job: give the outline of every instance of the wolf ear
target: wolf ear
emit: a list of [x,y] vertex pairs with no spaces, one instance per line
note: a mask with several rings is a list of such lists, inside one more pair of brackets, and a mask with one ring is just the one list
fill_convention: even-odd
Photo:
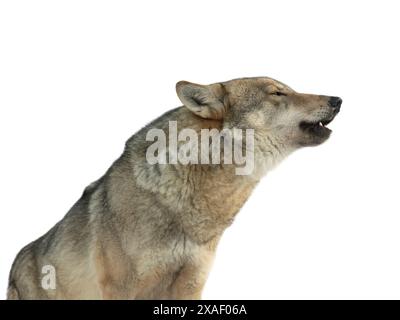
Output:
[[227,104],[223,102],[228,99],[225,99],[226,93],[224,86],[218,83],[209,85],[201,85],[185,81],[181,81],[176,84],[177,94],[182,103],[191,111],[195,114],[203,118],[210,119],[214,119],[218,120],[223,119],[227,108]]

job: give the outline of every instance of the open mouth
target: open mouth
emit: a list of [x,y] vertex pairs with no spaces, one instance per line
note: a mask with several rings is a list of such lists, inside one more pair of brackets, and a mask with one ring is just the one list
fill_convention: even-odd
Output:
[[333,116],[331,119],[327,120],[321,120],[317,122],[312,122],[302,121],[299,126],[302,130],[316,135],[321,136],[329,135],[332,131],[330,129],[326,127],[334,118]]

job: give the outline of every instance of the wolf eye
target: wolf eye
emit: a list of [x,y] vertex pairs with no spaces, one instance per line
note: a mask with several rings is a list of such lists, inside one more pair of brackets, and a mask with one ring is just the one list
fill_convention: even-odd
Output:
[[286,96],[288,95],[284,93],[279,91],[278,91],[271,93],[272,95],[281,96]]

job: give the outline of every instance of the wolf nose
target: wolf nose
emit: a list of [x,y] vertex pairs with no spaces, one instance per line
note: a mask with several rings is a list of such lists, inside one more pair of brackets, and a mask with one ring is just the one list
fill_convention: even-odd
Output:
[[339,112],[342,102],[342,99],[339,97],[330,97],[330,98],[328,102],[328,103],[331,107],[335,109],[336,112]]

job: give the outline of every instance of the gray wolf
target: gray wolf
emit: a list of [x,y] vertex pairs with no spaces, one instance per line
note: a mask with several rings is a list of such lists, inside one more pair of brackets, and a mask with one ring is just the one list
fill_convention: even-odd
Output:
[[[220,238],[262,177],[285,157],[302,147],[319,145],[328,139],[332,131],[325,126],[334,119],[340,109],[342,101],[337,97],[298,93],[283,83],[266,77],[237,79],[208,85],[201,85],[184,81],[176,83],[176,91],[183,105],[166,113],[143,128],[128,140],[124,151],[101,178],[89,185],[64,218],[44,235],[26,246],[19,252],[14,262],[9,276],[8,299],[200,299]],[[235,175],[235,163],[214,165],[194,164],[150,164],[146,159],[146,151],[151,143],[146,140],[146,133],[154,127],[168,132],[169,121],[176,121],[179,130],[189,127],[197,132],[203,129],[250,128],[254,130],[254,170],[249,175]],[[49,275],[46,270],[54,270],[54,283],[46,287],[42,280]]]

